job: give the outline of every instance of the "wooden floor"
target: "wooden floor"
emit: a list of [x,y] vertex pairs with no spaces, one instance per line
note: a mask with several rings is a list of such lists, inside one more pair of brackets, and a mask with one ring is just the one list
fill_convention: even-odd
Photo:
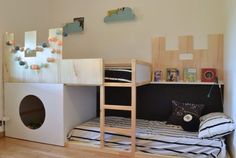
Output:
[[[5,138],[0,138],[0,158],[128,158],[128,157],[110,153],[105,153],[93,151],[89,151],[81,149],[70,147],[61,147],[50,145],[43,144],[15,139],[4,137]],[[135,158],[153,158],[153,156],[141,155],[139,156],[135,156]],[[164,158],[161,156],[157,157],[160,158]],[[229,156],[226,157],[229,158]]]
[[111,154],[107,154],[96,152],[89,152],[87,151],[70,148],[54,146],[31,142],[8,138],[0,138],[0,158],[120,158],[120,156]]

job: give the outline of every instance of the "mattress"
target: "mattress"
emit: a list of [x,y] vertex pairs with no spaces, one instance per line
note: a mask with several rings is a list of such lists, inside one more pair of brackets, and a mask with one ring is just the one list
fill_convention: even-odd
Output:
[[[136,139],[136,143],[137,151],[152,154],[156,154],[176,156],[186,157],[193,158],[225,158],[226,152],[225,146],[224,139],[200,139],[197,137],[198,133],[194,132],[187,132],[183,130],[180,126],[168,125],[164,122],[156,121],[152,121],[137,119]],[[68,140],[80,143],[92,145],[99,146],[100,142],[99,118],[95,118],[76,127],[68,134]],[[131,145],[130,137],[123,135],[115,133],[109,133],[105,132],[105,146],[124,150],[129,150]],[[130,119],[121,117],[106,117],[105,122],[107,127],[115,127],[130,128]]]

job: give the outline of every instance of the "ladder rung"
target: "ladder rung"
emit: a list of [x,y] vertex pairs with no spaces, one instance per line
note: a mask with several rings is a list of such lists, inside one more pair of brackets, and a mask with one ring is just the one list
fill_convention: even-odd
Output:
[[104,107],[103,105],[104,109],[115,110],[130,111],[132,110],[132,107],[131,106],[123,105],[104,105]]
[[106,132],[111,132],[125,135],[131,136],[131,131],[132,133],[131,129],[118,128],[110,127],[105,127],[104,130]]
[[119,83],[113,82],[115,83],[111,82],[108,82],[104,83],[104,86],[111,87],[132,87],[132,83]]
[[110,61],[112,60],[106,61],[107,60],[104,61],[105,67],[118,67],[121,68],[119,67],[131,68],[131,60],[120,60]]

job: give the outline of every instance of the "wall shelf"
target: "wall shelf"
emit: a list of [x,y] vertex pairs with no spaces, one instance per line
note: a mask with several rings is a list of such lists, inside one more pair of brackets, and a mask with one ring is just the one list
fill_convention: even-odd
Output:
[[164,81],[156,82],[152,81],[151,84],[172,84],[187,85],[218,85],[218,84],[220,85],[224,85],[223,81],[219,81],[219,83],[211,82],[186,82],[182,81],[176,82],[170,82]]

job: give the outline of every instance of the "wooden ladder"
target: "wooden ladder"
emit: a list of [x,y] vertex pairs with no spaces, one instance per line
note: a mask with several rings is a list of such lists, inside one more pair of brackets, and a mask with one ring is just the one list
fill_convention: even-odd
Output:
[[[132,155],[132,157],[134,157],[136,149],[136,61],[132,59],[131,64],[132,75],[132,79],[131,83],[102,83],[104,84],[100,86],[100,135],[100,147],[103,148],[104,148],[105,144],[104,136],[105,132],[113,132],[124,135],[131,136],[131,149],[128,153]],[[105,102],[105,87],[130,87],[131,89],[131,105],[126,106],[122,105],[107,105]],[[131,128],[129,129],[118,128],[108,127],[105,126],[105,111],[106,109],[111,110],[130,111],[131,113]]]

